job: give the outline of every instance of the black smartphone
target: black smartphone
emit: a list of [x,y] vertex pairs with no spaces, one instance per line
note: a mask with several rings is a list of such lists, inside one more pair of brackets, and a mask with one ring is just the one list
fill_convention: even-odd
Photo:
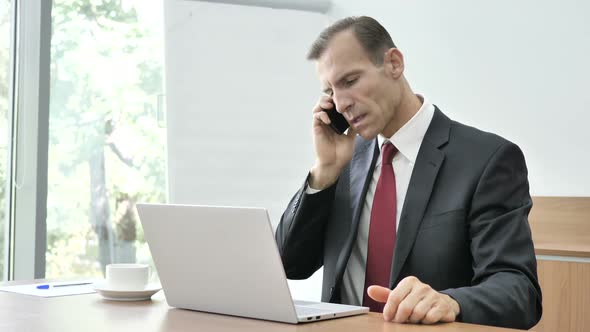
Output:
[[331,121],[330,126],[337,134],[342,134],[348,129],[349,125],[345,118],[341,113],[337,112],[336,108],[335,107],[331,109],[322,109],[322,111],[326,112]]

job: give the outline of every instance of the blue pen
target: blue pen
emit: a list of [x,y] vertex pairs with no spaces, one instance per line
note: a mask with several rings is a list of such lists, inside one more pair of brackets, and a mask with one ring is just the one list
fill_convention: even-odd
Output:
[[82,283],[78,283],[66,284],[62,284],[50,286],[49,284],[45,284],[36,286],[37,289],[48,289],[51,287],[62,287],[73,286],[84,285],[93,284],[90,282],[86,282]]

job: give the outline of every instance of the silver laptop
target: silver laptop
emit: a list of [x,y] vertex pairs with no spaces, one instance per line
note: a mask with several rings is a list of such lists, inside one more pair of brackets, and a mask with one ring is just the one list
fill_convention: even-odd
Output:
[[149,246],[168,304],[179,308],[290,323],[302,323],[367,313],[370,309],[363,307],[315,302],[293,301],[272,230],[267,211],[261,208],[250,208],[174,205],[138,204],[137,206],[145,237]]

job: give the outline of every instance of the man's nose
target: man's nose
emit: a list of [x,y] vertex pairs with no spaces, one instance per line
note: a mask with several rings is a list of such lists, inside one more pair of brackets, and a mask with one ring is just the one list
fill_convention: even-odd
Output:
[[352,105],[353,104],[352,99],[347,96],[343,95],[336,96],[336,94],[334,94],[333,99],[333,101],[338,112],[342,114],[348,111],[349,109]]

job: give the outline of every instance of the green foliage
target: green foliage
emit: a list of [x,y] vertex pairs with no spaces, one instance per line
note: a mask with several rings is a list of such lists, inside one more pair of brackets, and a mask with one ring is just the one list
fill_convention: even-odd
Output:
[[[48,183],[48,246],[46,256],[48,277],[85,275],[100,276],[100,265],[97,260],[99,241],[89,221],[90,194],[89,157],[98,151],[104,153],[108,194],[111,214],[115,214],[115,199],[122,194],[143,202],[164,202],[166,198],[165,163],[165,130],[159,127],[153,111],[156,107],[157,95],[162,93],[162,55],[161,22],[142,17],[142,13],[158,12],[150,17],[161,18],[161,0],[146,1],[96,0],[54,0],[52,13],[50,127]],[[0,163],[0,275],[3,271],[5,225],[7,153],[8,143],[7,126],[10,20],[9,2],[3,1],[0,5],[0,103]],[[141,227],[137,231],[137,257],[139,261],[151,263]]]
[[[162,94],[162,22],[145,21],[143,14],[155,10],[159,13],[155,17],[161,18],[161,1],[79,0],[55,0],[53,6],[53,31],[51,51],[51,81],[47,224],[48,228],[47,277],[86,275],[97,276],[101,274],[97,259],[99,242],[89,222],[90,202],[89,158],[97,152],[104,152],[108,195],[112,221],[116,210],[116,198],[122,194],[142,202],[166,202],[165,157],[165,129],[159,127],[154,114],[150,110],[155,108],[158,94]],[[141,229],[138,229],[138,260],[150,260],[145,254],[145,245]]]

